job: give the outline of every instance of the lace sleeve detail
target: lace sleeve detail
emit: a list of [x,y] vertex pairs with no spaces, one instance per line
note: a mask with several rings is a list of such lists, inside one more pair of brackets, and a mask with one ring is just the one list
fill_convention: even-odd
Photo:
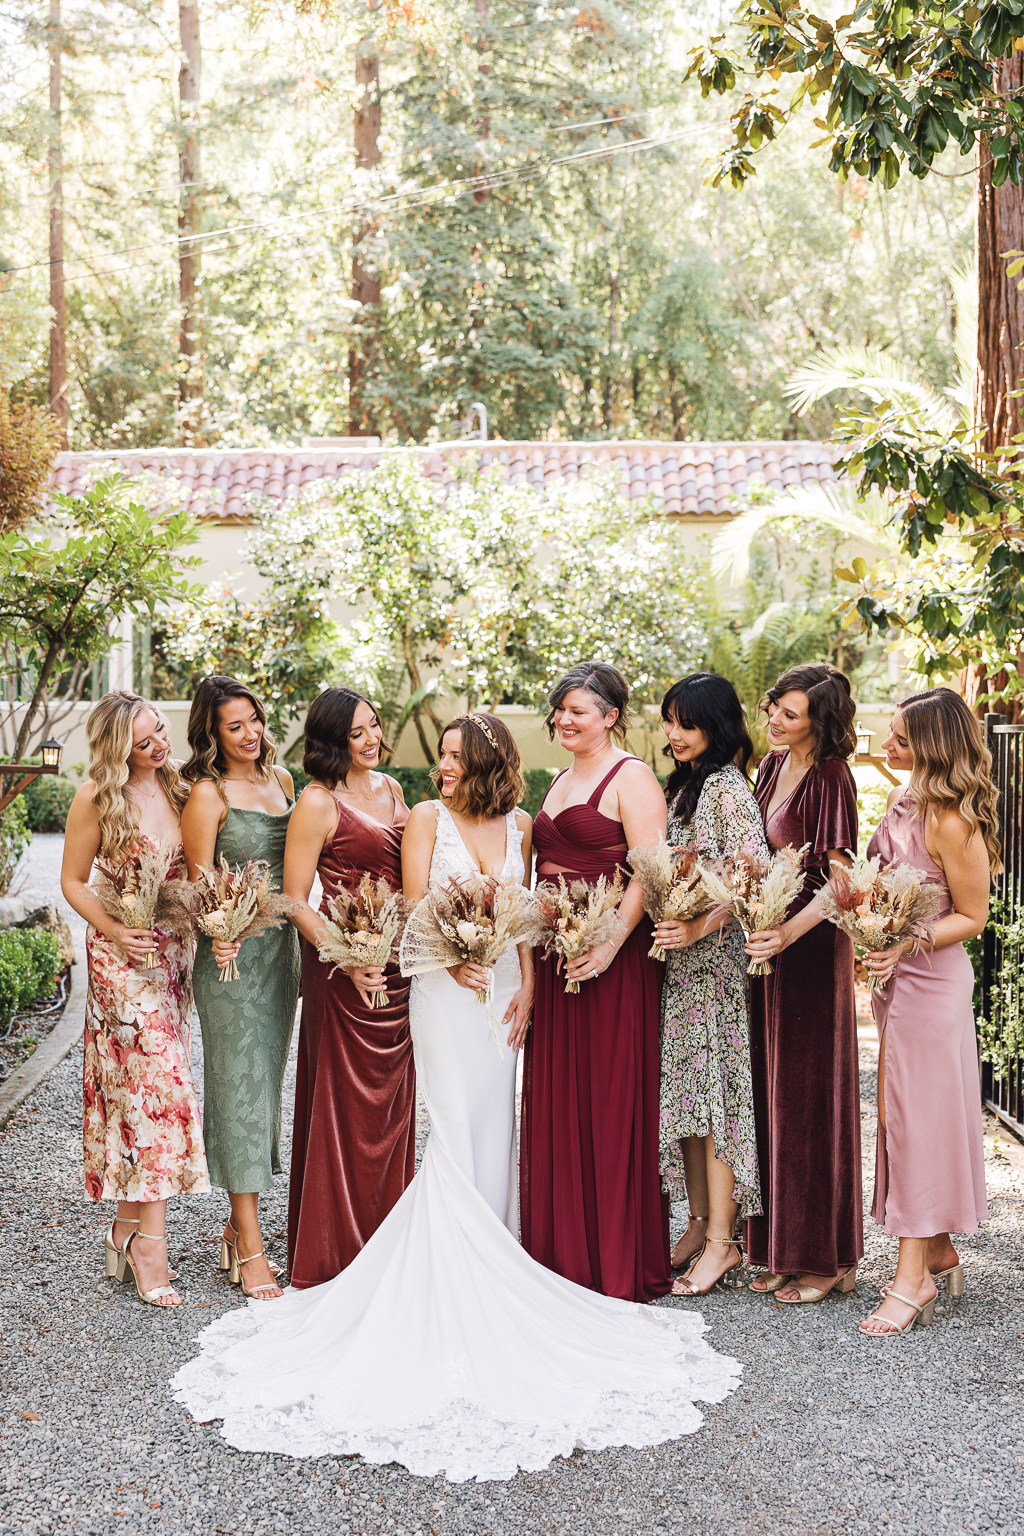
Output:
[[503,879],[523,881],[525,875],[525,866],[522,854],[522,847],[524,834],[518,824],[517,812],[513,810],[506,816],[506,858],[502,873]]

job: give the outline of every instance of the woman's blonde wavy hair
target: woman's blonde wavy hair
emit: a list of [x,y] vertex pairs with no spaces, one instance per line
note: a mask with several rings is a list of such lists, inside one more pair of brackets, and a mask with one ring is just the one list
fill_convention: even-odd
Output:
[[[93,803],[99,813],[100,855],[105,861],[113,861],[127,854],[138,838],[139,828],[136,809],[124,792],[129,778],[128,758],[132,750],[134,722],[143,710],[149,709],[166,725],[164,718],[153,704],[131,693],[115,690],[104,695],[89,714],[86,728],[90,755],[89,775],[94,785]],[[168,757],[157,770],[157,778],[179,816],[189,796],[189,786],[183,781],[177,768]]]
[[211,675],[201,680],[193,697],[187,728],[190,756],[181,769],[181,775],[191,785],[206,777],[218,785],[225,771],[225,762],[219,736],[219,712],[222,705],[236,699],[243,699],[250,703],[263,728],[259,755],[255,765],[256,778],[267,780],[271,778],[276,754],[276,742],[268,726],[265,706],[255,693],[245,685],[225,675]]
[[997,802],[998,792],[992,778],[992,758],[984,743],[981,726],[959,694],[948,688],[936,688],[912,694],[898,704],[914,764],[906,791],[922,817],[928,806],[956,810],[968,828],[965,844],[977,832],[983,839],[992,873],[1002,868]]

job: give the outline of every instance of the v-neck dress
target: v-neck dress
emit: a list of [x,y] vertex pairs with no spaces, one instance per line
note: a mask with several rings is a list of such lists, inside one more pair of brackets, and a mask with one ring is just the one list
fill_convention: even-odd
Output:
[[[212,1184],[235,1193],[267,1192],[272,1188],[274,1175],[282,1172],[280,1145],[283,1083],[297,1006],[300,972],[299,935],[289,922],[242,942],[238,960],[239,979],[222,982],[209,936],[199,936],[193,976],[194,994],[202,1031],[204,1055],[204,1131]],[[288,800],[288,810],[280,814],[230,806],[215,844],[215,856],[237,865],[252,859],[267,860],[274,889],[281,890],[286,834],[294,801]]]
[[[668,1197],[662,1193],[659,1169],[659,1020],[663,965],[648,956],[653,928],[645,916],[598,979],[582,982],[579,993],[568,995],[554,959],[537,954],[534,1022],[526,1040],[520,1154],[520,1208],[523,1245],[535,1260],[582,1286],[630,1301],[646,1301],[669,1290]],[[591,883],[620,869],[628,880],[623,826],[598,811],[603,790],[628,758],[621,758],[584,804],[567,807],[552,818],[542,806],[533,826],[539,878],[557,879],[555,867]]]
[[[323,1284],[347,1267],[384,1220],[411,1181],[415,1170],[415,1070],[409,1026],[409,985],[393,961],[386,969],[388,1006],[368,1009],[347,973],[336,969],[331,976],[313,944],[303,943],[302,1004],[298,1054],[289,1209],[288,1249],[291,1284],[300,1288]],[[394,822],[390,827],[336,800],[338,819],[334,835],[322,851],[317,867],[324,894],[321,911],[328,916],[327,900],[342,887],[355,891],[365,872],[401,891],[401,840],[409,812],[396,796]]]
[[[751,978],[750,1011],[751,1066],[763,1214],[750,1217],[746,1226],[749,1261],[777,1273],[832,1275],[858,1262],[863,1255],[860,1106],[852,943],[836,926],[823,921],[783,951],[769,976]],[[755,791],[771,849],[806,846],[804,887],[789,909],[789,917],[803,908],[829,879],[828,850],[856,850],[858,831],[855,781],[847,763],[833,758],[810,768],[791,795],[768,815],[786,752],[775,751],[761,760]]]

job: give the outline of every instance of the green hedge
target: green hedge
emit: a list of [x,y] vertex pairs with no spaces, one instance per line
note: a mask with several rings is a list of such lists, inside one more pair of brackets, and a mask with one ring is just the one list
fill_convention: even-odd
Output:
[[20,798],[24,801],[28,818],[28,826],[34,832],[47,833],[56,832],[63,833],[69,808],[76,792],[76,786],[64,776],[40,776],[29,785]]
[[[422,800],[437,798],[437,793],[429,777],[429,770],[425,768],[389,767],[386,771],[400,783],[406,802],[410,807]],[[525,770],[526,789],[521,803],[522,807],[531,817],[535,817],[557,770],[539,769]],[[298,767],[291,769],[297,795],[310,780]]]
[[0,1027],[6,1032],[16,1012],[26,1009],[37,1000],[49,997],[61,968],[58,938],[48,931],[7,929],[0,931]]
[[17,796],[0,816],[0,896],[7,894],[19,862],[31,842],[32,835],[26,807],[23,802],[23,796]]

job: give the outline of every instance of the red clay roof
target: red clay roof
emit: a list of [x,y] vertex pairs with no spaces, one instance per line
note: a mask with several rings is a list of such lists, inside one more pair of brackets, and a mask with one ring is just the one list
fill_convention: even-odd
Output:
[[[632,499],[655,496],[669,513],[701,516],[729,513],[745,502],[751,485],[759,483],[780,490],[792,484],[833,481],[834,446],[813,441],[692,443],[659,441],[493,442],[486,444],[442,444],[399,450],[415,454],[432,482],[448,485],[454,478],[456,466],[468,457],[478,457],[482,465],[497,464],[509,483],[542,486],[587,477],[597,465],[616,466],[623,492]],[[329,447],[273,449],[167,449],[69,452],[59,454],[52,479],[55,490],[77,492],[101,463],[112,463],[129,475],[148,473],[179,482],[181,504],[201,518],[220,521],[249,521],[248,497],[265,497],[278,502],[312,480],[339,477],[373,467],[387,450]]]

